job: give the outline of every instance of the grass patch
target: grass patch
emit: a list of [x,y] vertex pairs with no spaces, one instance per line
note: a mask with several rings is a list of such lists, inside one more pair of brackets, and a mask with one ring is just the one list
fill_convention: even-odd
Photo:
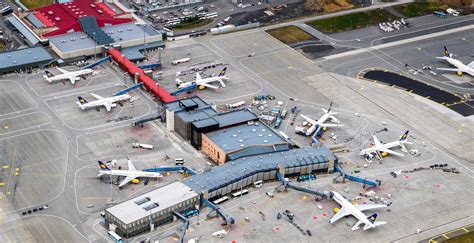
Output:
[[414,2],[412,3],[395,6],[393,7],[396,11],[405,16],[409,18],[424,15],[431,14],[435,11],[440,10],[445,10],[450,7],[446,4],[439,2]]
[[458,243],[473,242],[474,240],[474,232],[470,232],[453,238],[448,239],[444,242],[449,243]]
[[390,19],[394,17],[388,12],[384,10],[379,9],[369,11],[353,13],[345,15],[324,19],[307,22],[306,23],[314,28],[319,30],[325,33],[333,33],[351,30],[365,27],[383,22],[385,22]]
[[187,30],[201,27],[209,24],[213,22],[215,20],[213,19],[205,19],[193,18],[189,20],[188,21],[179,23],[179,24],[173,26],[173,30]]
[[0,39],[0,51],[3,51],[5,49],[6,45],[6,44],[3,39]]
[[21,0],[19,1],[29,9],[33,9],[41,7],[55,3],[54,2],[54,0]]
[[311,35],[306,32],[295,26],[284,26],[286,27],[282,27],[274,29],[269,30],[266,32],[282,42],[286,44],[291,44],[297,42],[309,40],[314,39]]

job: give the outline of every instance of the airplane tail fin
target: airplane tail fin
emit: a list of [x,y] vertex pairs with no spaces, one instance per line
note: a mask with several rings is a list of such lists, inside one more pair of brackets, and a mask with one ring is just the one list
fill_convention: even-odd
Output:
[[331,111],[333,102],[331,101],[330,105],[327,112],[329,113]]
[[224,67],[224,69],[220,71],[219,75],[218,73],[218,77],[222,77],[226,75],[225,74],[227,69],[227,67]]
[[366,218],[372,223],[373,225],[378,215],[375,213],[374,214]]
[[106,166],[108,165],[105,165],[102,161],[98,161],[98,163],[100,167],[101,170],[111,170]]
[[407,140],[408,135],[409,131],[408,130],[400,137],[399,141],[403,141]]
[[447,47],[448,46],[444,46],[444,56],[447,57],[452,57],[453,55],[454,54],[450,53]]
[[46,77],[50,78],[53,77],[55,77],[53,76],[55,75],[50,72],[46,70],[45,73]]
[[84,104],[88,103],[85,99],[79,96],[80,97],[77,97],[79,101],[79,102],[81,105]]

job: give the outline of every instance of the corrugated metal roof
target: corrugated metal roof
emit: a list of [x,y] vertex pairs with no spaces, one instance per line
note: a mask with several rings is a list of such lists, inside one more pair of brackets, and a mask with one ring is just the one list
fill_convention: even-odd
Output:
[[196,192],[200,192],[206,189],[211,192],[237,181],[252,175],[257,171],[268,171],[277,170],[279,165],[286,168],[300,166],[322,163],[337,159],[336,156],[327,148],[322,146],[320,147],[313,147],[294,149],[284,152],[278,152],[241,158],[224,164],[218,167],[214,167],[209,171],[204,172],[185,179],[182,182],[190,187]]
[[87,49],[94,48],[95,42],[95,41],[90,38],[86,33],[82,32],[75,32],[73,33],[59,35],[52,37],[49,38],[50,43],[60,50],[61,52],[65,53],[73,51],[82,50]]
[[13,15],[11,17],[10,15],[7,19],[20,33],[24,35],[27,40],[33,45],[35,45],[41,41],[32,33],[30,31],[27,27],[23,26],[25,25]]
[[289,150],[289,146],[286,142],[285,144],[278,144],[262,146],[258,145],[253,145],[247,146],[244,148],[227,154],[230,160],[235,160],[240,158],[245,157],[256,155],[264,154]]
[[42,47],[35,47],[31,48],[20,49],[12,51],[0,53],[0,69],[11,69],[15,67],[19,67],[26,66],[31,63],[44,62],[52,61],[53,57]]
[[41,28],[45,27],[44,25],[34,14],[30,13],[28,14],[27,14],[25,18],[32,24],[33,24],[35,28]]

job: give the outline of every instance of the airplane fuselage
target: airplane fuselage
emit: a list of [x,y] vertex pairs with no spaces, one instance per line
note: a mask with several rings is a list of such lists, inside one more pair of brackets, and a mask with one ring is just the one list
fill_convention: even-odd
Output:
[[399,146],[403,146],[404,142],[405,141],[395,141],[385,144],[383,144],[379,146],[375,146],[362,150],[360,153],[361,157],[363,155],[373,154],[371,153],[377,153],[377,151],[385,149],[388,149]]
[[212,77],[208,78],[202,79],[198,81],[195,81],[185,82],[178,84],[178,88],[180,88],[180,89],[188,87],[195,84],[198,86],[203,85],[201,84],[206,84],[216,82],[221,82],[227,78],[224,77]]
[[100,106],[105,106],[106,103],[112,103],[112,106],[110,107],[116,107],[116,104],[113,102],[117,102],[129,99],[132,97],[128,94],[124,94],[122,95],[114,96],[101,99],[88,102],[84,104],[82,104],[78,103],[79,107],[84,110],[84,109],[89,108]]
[[[351,215],[352,215],[358,219],[358,222],[364,223],[365,225],[364,229],[374,228],[376,226],[368,220],[366,215],[361,211],[359,210],[351,203],[341,195],[333,190],[333,198],[337,203],[341,205],[341,208],[345,208],[345,209],[350,211]],[[359,228],[359,223],[352,228],[352,230],[355,230]],[[334,223],[334,222],[331,218],[330,223]]]
[[465,64],[459,60],[455,59],[451,57],[440,57],[438,58],[446,61],[451,65],[455,67],[460,71],[464,73],[466,73],[472,76],[474,76],[474,68],[472,68]]
[[100,177],[104,175],[121,176],[129,176],[140,177],[155,178],[159,178],[163,177],[160,173],[154,172],[137,171],[117,170],[100,170],[99,173],[98,177]]
[[82,70],[74,71],[62,74],[57,75],[52,77],[47,78],[47,79],[49,82],[65,80],[73,78],[78,81],[79,77],[93,73],[93,70],[91,69],[84,69]]

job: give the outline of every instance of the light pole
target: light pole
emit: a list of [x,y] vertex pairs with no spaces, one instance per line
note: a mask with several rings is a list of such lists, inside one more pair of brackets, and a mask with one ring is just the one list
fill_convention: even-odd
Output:
[[92,31],[92,35],[95,37],[93,37],[94,47],[94,62],[96,59],[96,45],[95,34],[97,33],[93,32]]

